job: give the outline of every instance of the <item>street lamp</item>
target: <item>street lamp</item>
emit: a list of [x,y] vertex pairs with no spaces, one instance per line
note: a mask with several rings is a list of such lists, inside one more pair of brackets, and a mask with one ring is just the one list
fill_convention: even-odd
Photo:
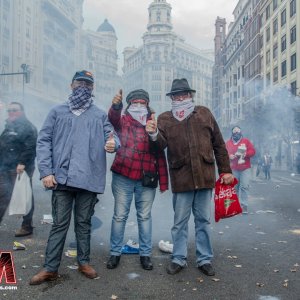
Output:
[[30,72],[29,65],[25,64],[23,64],[22,63],[21,68],[23,71],[23,72],[3,73],[0,73],[0,76],[20,75],[23,75],[23,90],[22,95],[23,105],[24,103],[24,95],[25,83],[29,83],[30,81]]
[[30,74],[29,65],[25,64],[22,64],[21,67],[23,71],[23,79],[22,94],[23,106],[25,103],[25,83],[29,83],[30,81]]

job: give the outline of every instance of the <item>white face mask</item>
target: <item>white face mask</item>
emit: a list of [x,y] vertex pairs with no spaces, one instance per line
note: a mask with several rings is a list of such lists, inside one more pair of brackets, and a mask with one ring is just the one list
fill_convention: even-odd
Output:
[[192,98],[187,99],[182,101],[172,101],[172,113],[175,118],[180,121],[184,120],[187,117],[194,111],[195,103],[194,103]]
[[132,103],[127,110],[129,112],[133,119],[137,120],[139,122],[143,125],[145,126],[147,121],[147,119],[148,111],[146,106],[140,103]]

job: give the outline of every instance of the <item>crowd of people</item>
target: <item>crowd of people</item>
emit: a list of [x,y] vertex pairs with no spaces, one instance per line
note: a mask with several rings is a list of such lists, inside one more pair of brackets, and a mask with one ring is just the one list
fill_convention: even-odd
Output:
[[[199,270],[207,276],[215,276],[215,271],[212,264],[213,256],[210,228],[212,196],[217,176],[221,176],[222,184],[231,184],[234,178],[238,178],[237,192],[245,214],[248,210],[248,199],[251,159],[255,154],[255,149],[251,141],[242,135],[242,129],[237,126],[233,127],[230,139],[225,143],[217,122],[212,113],[206,106],[195,105],[194,98],[196,90],[192,89],[185,78],[173,80],[170,92],[166,94],[170,99],[170,110],[159,115],[157,119],[148,92],[142,89],[130,91],[123,102],[123,91],[119,90],[113,99],[108,113],[96,106],[93,100],[94,78],[90,72],[84,70],[76,72],[71,81],[71,94],[67,100],[51,109],[38,133],[36,128],[26,117],[22,103],[12,102],[7,106],[8,117],[5,128],[0,137],[0,224],[8,207],[17,175],[25,171],[32,180],[36,158],[41,181],[45,188],[52,190],[52,210],[53,222],[46,247],[44,268],[30,279],[30,285],[36,285],[57,279],[64,246],[72,214],[74,218],[77,252],[78,270],[88,278],[97,278],[97,272],[90,264],[91,219],[94,213],[94,208],[98,201],[97,195],[103,194],[106,184],[106,153],[116,153],[111,167],[112,177],[111,187],[114,198],[114,207],[111,225],[110,242],[110,256],[106,265],[109,270],[119,267],[126,223],[133,199],[135,203],[138,228],[139,251],[141,267],[146,270],[152,270],[152,220],[151,213],[157,187],[162,193],[169,189],[169,179],[173,197],[174,223],[171,229],[173,252],[166,272],[172,276],[187,266],[188,222],[193,212],[195,227],[196,263]],[[16,231],[15,237],[33,235],[32,217],[34,210],[34,200],[32,196],[32,207],[29,213],[23,217],[21,228]],[[266,152],[261,163],[269,180],[271,159]]]

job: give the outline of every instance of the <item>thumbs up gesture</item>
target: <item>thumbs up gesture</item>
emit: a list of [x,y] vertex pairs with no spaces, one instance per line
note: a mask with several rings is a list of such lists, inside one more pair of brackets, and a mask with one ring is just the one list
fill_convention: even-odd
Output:
[[154,113],[151,115],[151,119],[148,120],[146,124],[146,131],[148,134],[152,134],[156,133],[157,129],[157,122],[155,118],[155,114]]
[[104,149],[105,147],[106,152],[111,153],[113,153],[115,150],[115,146],[116,144],[114,139],[114,135],[113,131],[111,131],[107,140]]
[[112,101],[113,106],[114,105],[118,105],[122,103],[122,97],[123,99],[122,92],[123,94],[122,89],[119,90],[119,91],[114,97]]

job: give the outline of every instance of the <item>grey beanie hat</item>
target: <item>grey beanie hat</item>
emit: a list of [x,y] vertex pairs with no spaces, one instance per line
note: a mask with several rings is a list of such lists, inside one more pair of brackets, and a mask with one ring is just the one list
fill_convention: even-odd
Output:
[[126,102],[129,104],[132,100],[138,99],[142,99],[145,100],[149,105],[149,101],[150,101],[148,92],[142,89],[138,89],[133,91],[132,91],[128,94],[126,98]]

